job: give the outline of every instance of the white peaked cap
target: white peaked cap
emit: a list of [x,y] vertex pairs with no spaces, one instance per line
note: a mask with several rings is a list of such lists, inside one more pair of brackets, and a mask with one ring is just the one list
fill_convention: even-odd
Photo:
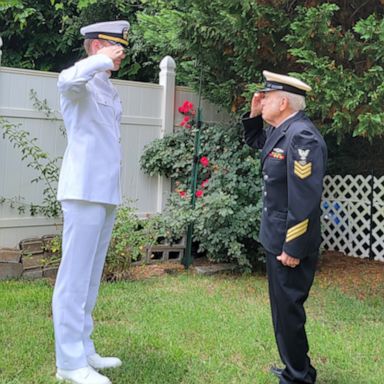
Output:
[[302,81],[294,77],[275,73],[264,70],[263,75],[266,81],[263,89],[258,92],[266,92],[279,90],[301,95],[305,96],[308,91],[309,93],[312,89],[309,85]]
[[81,35],[85,36],[86,39],[96,39],[107,40],[127,46],[128,44],[128,32],[130,25],[128,21],[124,20],[119,20],[115,21],[110,21],[97,23],[82,27],[80,30]]

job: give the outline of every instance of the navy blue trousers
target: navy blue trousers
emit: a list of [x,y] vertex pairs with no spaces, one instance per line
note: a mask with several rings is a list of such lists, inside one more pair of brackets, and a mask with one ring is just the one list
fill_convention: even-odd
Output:
[[305,328],[306,317],[304,305],[312,285],[318,259],[318,253],[312,254],[302,260],[298,267],[293,268],[284,266],[276,259],[276,255],[267,253],[267,270],[269,286],[269,292],[272,316],[273,327],[280,357],[285,366],[280,380],[280,384],[312,384],[316,382],[316,370],[311,364],[308,354],[309,348]]

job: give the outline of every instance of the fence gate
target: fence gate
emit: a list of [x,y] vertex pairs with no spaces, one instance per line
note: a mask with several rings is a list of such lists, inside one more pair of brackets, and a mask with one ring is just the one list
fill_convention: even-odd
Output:
[[348,176],[326,176],[324,180],[324,191],[321,205],[323,213],[322,217],[323,247],[324,249],[341,251],[347,255],[359,257],[367,257],[377,260],[384,261],[384,176],[379,178],[372,176]]

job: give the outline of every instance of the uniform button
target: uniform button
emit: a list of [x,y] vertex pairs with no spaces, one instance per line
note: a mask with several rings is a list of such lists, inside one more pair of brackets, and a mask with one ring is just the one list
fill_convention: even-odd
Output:
[[268,174],[264,175],[264,180],[268,180],[268,175],[266,175]]
[[265,213],[267,211],[267,207],[265,207],[264,209]]
[[264,195],[265,196],[267,196],[267,192],[265,190]]

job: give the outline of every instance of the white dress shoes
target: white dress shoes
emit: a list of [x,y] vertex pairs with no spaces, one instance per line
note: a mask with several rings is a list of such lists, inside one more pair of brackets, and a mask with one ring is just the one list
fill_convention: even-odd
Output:
[[102,357],[98,354],[97,353],[87,356],[87,361],[90,366],[95,369],[115,368],[121,366],[122,362],[119,358],[115,357]]
[[86,367],[74,370],[67,370],[57,369],[56,378],[57,380],[74,384],[111,384],[111,382],[106,376],[102,375],[93,369],[91,366]]

